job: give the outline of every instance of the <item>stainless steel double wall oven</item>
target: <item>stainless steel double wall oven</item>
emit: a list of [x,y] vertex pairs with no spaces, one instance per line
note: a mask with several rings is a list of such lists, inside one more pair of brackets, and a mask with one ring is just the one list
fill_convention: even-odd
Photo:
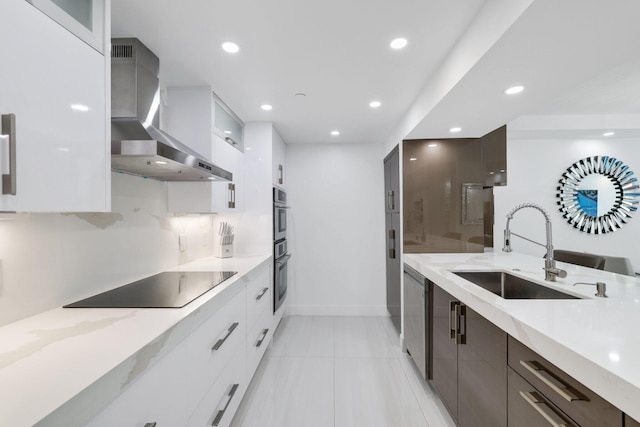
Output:
[[274,249],[274,314],[278,309],[286,298],[287,290],[287,265],[291,255],[288,253],[287,246],[287,200],[285,191],[277,187],[273,187],[273,198],[274,210],[273,214],[274,222],[273,227]]

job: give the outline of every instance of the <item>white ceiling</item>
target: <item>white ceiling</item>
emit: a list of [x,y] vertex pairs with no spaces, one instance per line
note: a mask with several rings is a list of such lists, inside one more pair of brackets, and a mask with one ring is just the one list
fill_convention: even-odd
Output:
[[[239,0],[224,2],[209,0],[112,0],[112,37],[137,37],[160,57],[162,85],[208,85],[245,121],[272,121],[286,143],[385,143],[408,115],[418,125],[408,134],[401,130],[401,137],[416,138],[453,137],[447,130],[453,126],[463,126],[463,132],[454,136],[479,136],[522,115],[567,114],[640,113],[640,86],[637,82],[640,65],[640,25],[640,3],[635,0],[508,0],[522,5],[514,23],[491,10],[503,10],[507,0],[326,0],[319,2],[292,0]],[[440,79],[434,78],[455,52],[457,62],[472,57],[462,47],[474,45],[469,28],[482,18],[488,28],[509,28],[496,35],[497,40],[444,91],[438,91]],[[524,93],[508,100],[502,90],[514,82],[527,85]],[[224,40],[236,41],[242,50],[234,56],[219,49]],[[406,48],[396,52],[388,46],[392,38],[404,36],[410,41]],[[374,111],[367,104],[377,98],[383,105]],[[264,102],[274,106],[270,113],[259,109]],[[438,96],[425,103],[427,95],[438,92]],[[329,133],[336,128],[342,133],[336,138]],[[568,96],[557,97],[568,90]]]

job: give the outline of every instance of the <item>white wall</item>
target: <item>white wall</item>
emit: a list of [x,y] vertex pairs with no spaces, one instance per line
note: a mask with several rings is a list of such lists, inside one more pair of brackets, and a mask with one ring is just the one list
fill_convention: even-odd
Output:
[[[112,173],[112,213],[53,214],[1,214],[0,219],[0,325],[8,323],[106,290],[200,257],[213,255],[212,231],[212,215],[177,216],[167,213],[166,183],[116,173]],[[187,236],[187,252],[180,253],[178,243],[180,233]]]
[[287,146],[287,193],[290,207],[288,238],[292,257],[290,271],[289,314],[352,315],[387,315],[386,306],[384,229],[384,171],[380,147],[366,144],[340,145],[312,145],[296,144]]
[[[620,256],[629,258],[636,269],[640,269],[640,254],[637,250],[637,243],[640,236],[640,213],[636,214],[631,220],[618,231],[604,235],[592,235],[576,230],[563,219],[556,203],[556,189],[562,173],[575,162],[586,157],[596,155],[606,155],[618,158],[632,169],[636,175],[640,174],[640,146],[636,140],[624,139],[532,139],[514,140],[508,136],[507,150],[508,186],[494,188],[495,204],[495,225],[494,230],[496,251],[501,249],[503,232],[506,222],[506,214],[517,205],[524,202],[536,203],[542,206],[549,212],[552,221],[554,249],[580,251],[612,256]],[[525,209],[515,214],[510,226],[511,230],[543,243],[545,239],[544,219],[540,213],[533,209]],[[546,250],[516,237],[512,237],[512,247],[514,251],[541,256]]]

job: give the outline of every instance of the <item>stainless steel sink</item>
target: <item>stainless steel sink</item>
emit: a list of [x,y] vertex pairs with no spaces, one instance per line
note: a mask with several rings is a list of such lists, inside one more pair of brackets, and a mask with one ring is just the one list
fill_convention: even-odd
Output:
[[505,299],[579,299],[578,297],[555,290],[516,276],[506,272],[498,271],[454,271],[453,273],[464,279],[469,281]]

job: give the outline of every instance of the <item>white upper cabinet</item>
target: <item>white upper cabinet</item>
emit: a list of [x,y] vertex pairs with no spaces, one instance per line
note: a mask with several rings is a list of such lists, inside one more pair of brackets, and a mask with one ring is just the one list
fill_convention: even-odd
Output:
[[243,196],[244,192],[243,183],[244,176],[243,165],[243,140],[244,124],[225,106],[218,100],[209,87],[172,87],[167,89],[167,108],[164,114],[166,131],[215,164],[234,174],[231,182],[168,182],[168,203],[170,212],[189,213],[231,212],[243,210],[244,203]]
[[214,133],[236,149],[242,152],[244,151],[244,125],[240,119],[218,99],[214,96]]
[[[2,175],[1,211],[57,212],[106,211],[110,210],[109,81],[110,59],[100,52],[108,52],[109,28],[108,20],[109,0],[94,2],[91,17],[97,10],[101,26],[102,49],[97,49],[25,0],[3,0],[0,9],[0,54],[3,59],[0,68],[0,113],[3,117],[3,129],[0,133],[0,168]],[[53,3],[65,3],[59,0]]]
[[274,128],[273,134],[272,147],[272,164],[273,168],[272,177],[272,183],[277,186],[285,188],[286,184],[286,145]]

